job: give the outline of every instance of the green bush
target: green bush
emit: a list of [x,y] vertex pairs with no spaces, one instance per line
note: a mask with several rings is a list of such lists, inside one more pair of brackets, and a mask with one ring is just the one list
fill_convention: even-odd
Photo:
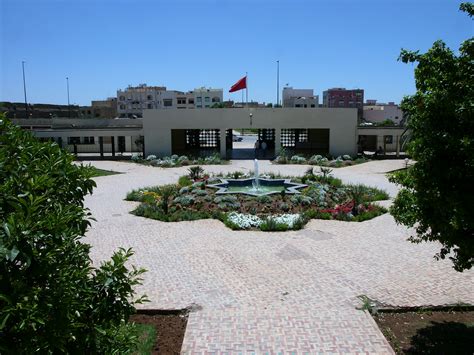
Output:
[[185,187],[190,186],[194,183],[188,175],[184,175],[184,176],[179,177],[178,184],[181,187]]
[[332,219],[332,217],[330,213],[326,212],[322,212],[319,210],[313,209],[309,209],[311,210],[307,210],[304,214],[306,219],[319,219],[328,220]]
[[90,214],[84,207],[84,196],[90,193],[95,185],[89,168],[73,164],[73,156],[59,148],[56,143],[49,142],[41,143],[30,134],[0,117],[0,214],[2,226],[0,232],[0,353],[128,353],[138,339],[133,334],[134,325],[126,323],[136,304],[144,299],[134,300],[134,286],[140,283],[140,276],[145,270],[126,267],[126,262],[133,254],[131,250],[119,249],[110,260],[102,264],[97,268],[92,265],[89,254],[90,246],[80,241],[90,224]]
[[286,231],[290,228],[289,227],[286,223],[277,223],[276,220],[270,217],[271,218],[266,218],[260,225],[260,229],[263,231]]
[[370,211],[364,212],[363,212],[352,218],[353,221],[360,222],[372,219],[383,214],[387,212],[387,209],[384,208],[380,206],[374,206],[374,209]]

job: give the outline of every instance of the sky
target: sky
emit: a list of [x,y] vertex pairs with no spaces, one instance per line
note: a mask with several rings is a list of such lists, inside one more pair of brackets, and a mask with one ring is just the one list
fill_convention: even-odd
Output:
[[414,94],[413,64],[404,64],[397,61],[401,48],[425,51],[438,39],[444,40],[451,49],[457,50],[462,41],[474,35],[474,22],[458,10],[460,1],[448,0],[243,0],[236,1],[216,0],[166,0],[0,0],[0,101],[24,102],[22,66],[24,60],[28,103],[67,104],[66,76],[69,78],[71,104],[89,105],[90,101],[115,96],[117,90],[142,83],[164,86],[173,90],[187,91],[203,86],[224,89],[224,99],[241,100],[241,93],[228,94],[228,89],[248,71],[249,100],[276,103],[277,88],[276,61],[280,61],[280,91],[287,84],[295,88],[312,89],[322,98],[322,91],[332,87],[361,88],[365,90],[365,99],[376,99],[380,102],[399,101],[406,95]]

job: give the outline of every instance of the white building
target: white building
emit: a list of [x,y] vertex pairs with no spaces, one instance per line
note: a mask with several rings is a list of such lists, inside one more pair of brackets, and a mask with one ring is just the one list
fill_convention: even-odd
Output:
[[395,124],[399,124],[403,118],[403,113],[399,106],[393,102],[389,102],[388,104],[382,103],[377,103],[376,100],[367,100],[367,101],[363,108],[363,118],[367,121],[371,122],[376,123],[382,122],[386,120],[392,120]]
[[126,90],[117,90],[117,113],[120,118],[143,118],[143,110],[148,109],[169,109],[176,108],[181,109],[208,108],[215,104],[223,101],[223,89],[201,88],[196,89],[193,91],[185,92],[173,90],[169,90],[165,87],[155,86],[148,86],[145,84],[141,84],[135,87],[129,86]]
[[291,87],[285,87],[282,94],[283,102],[283,107],[316,108],[319,104],[319,99],[318,95],[314,95],[313,89],[294,89]]
[[217,89],[201,87],[202,88],[197,88],[193,90],[194,102],[195,108],[211,108],[214,104],[218,104],[223,102],[223,89]]

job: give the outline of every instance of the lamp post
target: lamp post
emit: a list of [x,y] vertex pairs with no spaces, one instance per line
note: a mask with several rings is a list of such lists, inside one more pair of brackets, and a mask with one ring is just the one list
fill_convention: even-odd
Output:
[[68,104],[69,118],[71,118],[71,111],[70,104],[69,87],[69,79],[70,78],[66,77],[67,85],[67,98]]
[[277,60],[277,107],[279,107],[279,60]]
[[27,101],[26,85],[25,72],[24,66],[25,62],[26,61],[22,61],[22,66],[23,78],[24,94],[25,106],[26,114],[26,118],[29,118],[29,111]]

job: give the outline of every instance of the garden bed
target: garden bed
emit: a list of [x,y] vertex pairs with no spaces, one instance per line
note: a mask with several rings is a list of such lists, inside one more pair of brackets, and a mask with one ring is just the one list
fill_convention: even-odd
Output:
[[138,311],[137,314],[130,317],[130,321],[137,323],[139,325],[141,345],[137,352],[139,354],[180,354],[186,328],[188,316],[186,311],[165,312],[157,311]]
[[437,310],[431,311],[424,309],[419,309],[418,311],[396,312],[378,312],[374,318],[380,329],[394,350],[398,354],[455,354],[460,355],[467,354],[472,355],[474,352],[474,311]]
[[133,154],[131,160],[133,162],[141,164],[150,166],[166,168],[179,167],[193,165],[219,165],[228,164],[228,161],[221,159],[219,154],[215,153],[206,157],[191,157],[183,155],[181,156],[175,155],[167,156],[160,158],[154,155],[148,155],[146,159],[142,158],[139,154]]
[[[182,176],[176,184],[143,188],[129,192],[126,200],[142,202],[132,213],[136,215],[168,222],[172,222],[210,218],[218,219],[234,230],[249,229],[267,231],[281,231],[302,229],[309,220],[316,218],[359,222],[373,218],[387,212],[384,208],[372,202],[379,200],[385,200],[389,198],[386,192],[378,189],[361,185],[345,185],[338,179],[331,176],[329,170],[321,175],[314,174],[311,168],[303,177],[290,177],[292,181],[309,185],[296,194],[281,193],[257,197],[241,194],[217,194],[215,189],[207,185],[217,182],[222,178],[242,178],[247,176],[238,171],[220,177],[206,175],[200,167],[191,167],[189,176]],[[276,175],[262,175],[261,178],[284,178]],[[199,171],[197,175],[193,172]]]
[[348,155],[339,156],[335,158],[327,157],[319,155],[289,154],[286,150],[282,149],[279,154],[272,162],[275,164],[303,164],[319,166],[326,167],[337,168],[361,164],[370,161],[370,160],[364,157],[358,157],[354,158]]

